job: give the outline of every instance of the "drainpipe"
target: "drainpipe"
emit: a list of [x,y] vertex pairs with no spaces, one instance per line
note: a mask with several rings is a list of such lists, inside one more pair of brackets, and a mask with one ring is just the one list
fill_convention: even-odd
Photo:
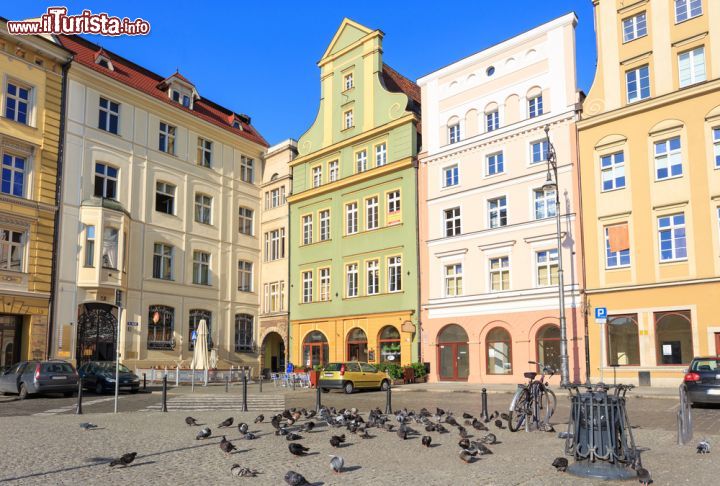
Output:
[[[285,348],[285,369],[290,362],[291,344],[291,307],[290,303],[291,287],[292,287],[290,279],[292,242],[291,235],[290,204],[288,201],[287,226],[287,278],[288,276],[286,289],[287,301],[287,342]],[[289,171],[288,197],[293,194],[293,182],[292,167]],[[286,370],[282,370],[283,373]]]
[[46,344],[46,359],[50,359],[53,337],[55,320],[56,283],[57,277],[59,234],[61,215],[60,209],[62,200],[64,147],[67,94],[67,76],[72,60],[72,56],[67,62],[62,65],[61,100],[61,107],[59,131],[55,204],[53,228],[52,258],[51,265],[50,299],[48,313],[48,324]]
[[420,236],[420,218],[419,191],[420,193],[419,178],[420,163],[416,154],[415,165],[416,165],[414,173],[415,181],[415,194],[416,222],[415,226],[416,230],[415,243],[416,241],[417,281],[417,330],[418,334],[417,339],[417,348],[418,362],[423,363],[422,355],[421,308],[421,274],[420,267],[421,263]]

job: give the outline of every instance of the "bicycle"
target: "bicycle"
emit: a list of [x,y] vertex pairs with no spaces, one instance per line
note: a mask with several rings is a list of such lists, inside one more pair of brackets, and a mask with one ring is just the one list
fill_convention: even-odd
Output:
[[555,394],[548,388],[548,384],[545,379],[547,373],[551,377],[555,374],[556,370],[541,363],[529,361],[529,364],[537,365],[541,370],[541,377],[536,381],[537,372],[525,372],[523,376],[529,380],[527,384],[519,384],[509,408],[509,414],[508,427],[511,432],[515,432],[524,426],[529,430],[529,425],[534,424],[538,430],[542,424],[548,424],[555,410],[557,403]]

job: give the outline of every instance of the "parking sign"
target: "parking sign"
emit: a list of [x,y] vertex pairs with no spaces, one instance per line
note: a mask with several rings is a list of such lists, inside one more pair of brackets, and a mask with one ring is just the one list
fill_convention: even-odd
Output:
[[596,307],[595,310],[595,320],[597,324],[605,324],[607,321],[607,308],[605,307]]

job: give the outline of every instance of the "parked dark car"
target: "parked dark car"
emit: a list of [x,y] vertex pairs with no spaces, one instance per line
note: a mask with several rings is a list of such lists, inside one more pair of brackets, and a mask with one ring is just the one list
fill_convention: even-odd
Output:
[[24,361],[10,367],[0,376],[0,393],[18,394],[20,399],[26,399],[30,394],[53,393],[61,393],[67,397],[72,397],[77,388],[78,375],[72,364],[61,360],[52,360],[48,361]]
[[720,404],[720,357],[697,357],[692,360],[683,381],[683,385],[686,389],[687,395],[691,404]]
[[[114,392],[115,387],[116,369],[115,361],[95,361],[86,363],[80,366],[78,372],[83,381],[83,388],[93,390],[98,394],[102,394],[110,391]],[[137,393],[139,389],[140,383],[140,378],[124,365],[120,363],[119,370],[119,391],[128,390],[132,393]]]

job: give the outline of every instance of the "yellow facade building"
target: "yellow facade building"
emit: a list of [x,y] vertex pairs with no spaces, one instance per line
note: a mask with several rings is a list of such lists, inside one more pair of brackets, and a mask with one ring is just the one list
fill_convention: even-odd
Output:
[[692,356],[720,354],[720,53],[720,2],[709,0],[645,0],[638,1],[594,0],[599,62],[594,83],[584,103],[582,122],[578,123],[582,189],[583,241],[587,286],[587,309],[607,307],[607,324],[590,324],[592,378],[612,381],[614,372],[618,381],[654,385],[678,385]]
[[56,203],[62,109],[63,75],[71,54],[50,39],[37,36],[12,36],[8,34],[5,21],[0,19],[0,154],[2,174],[0,188],[0,368],[25,359],[44,359],[47,355],[50,322],[48,318],[52,285]]

